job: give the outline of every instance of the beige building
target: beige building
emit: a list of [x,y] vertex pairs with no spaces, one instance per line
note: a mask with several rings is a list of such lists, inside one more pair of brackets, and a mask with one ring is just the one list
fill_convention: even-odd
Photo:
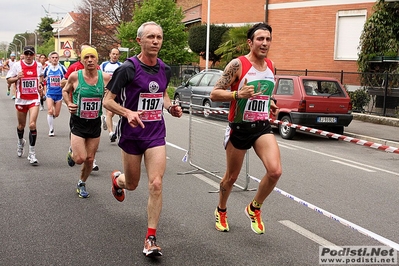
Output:
[[77,61],[77,55],[75,49],[78,47],[75,47],[75,37],[77,33],[76,30],[76,25],[75,21],[77,21],[79,14],[73,12],[69,12],[60,20],[52,24],[54,35],[55,41],[55,45],[54,50],[58,52],[60,56],[60,61],[66,61],[67,59],[71,61]]

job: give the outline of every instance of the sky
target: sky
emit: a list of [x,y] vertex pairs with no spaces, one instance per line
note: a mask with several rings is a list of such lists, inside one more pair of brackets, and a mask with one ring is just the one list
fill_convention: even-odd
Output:
[[[72,11],[76,11],[78,6],[84,3],[85,0],[8,0],[10,1],[3,0],[1,6],[1,10],[0,37],[0,43],[3,42],[11,43],[15,35],[27,32],[32,32],[37,29],[42,17],[46,17],[47,14],[55,20],[60,19],[67,13]],[[19,38],[23,42],[24,42],[23,38]],[[4,3],[8,1],[8,4]]]

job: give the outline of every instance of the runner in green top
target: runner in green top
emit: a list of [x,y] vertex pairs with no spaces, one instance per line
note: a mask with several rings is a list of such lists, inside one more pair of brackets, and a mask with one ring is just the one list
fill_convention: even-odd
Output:
[[102,101],[104,93],[104,86],[110,81],[110,75],[102,72],[98,70],[98,55],[96,49],[89,47],[82,50],[81,56],[83,61],[84,69],[74,72],[69,76],[66,84],[63,90],[63,98],[71,115],[70,119],[71,139],[71,145],[67,157],[68,166],[73,166],[76,164],[82,164],[82,168],[76,191],[80,198],[86,198],[90,196],[86,189],[86,181],[92,170],[94,158],[99,144],[101,132],[101,121]]
[[104,82],[103,78],[102,71],[98,70],[98,80],[95,85],[91,85],[86,82],[83,76],[82,70],[78,70],[78,87],[73,91],[72,95],[74,103],[78,105],[77,112],[74,114],[81,118],[92,119],[97,118],[102,115],[102,100],[104,93]]

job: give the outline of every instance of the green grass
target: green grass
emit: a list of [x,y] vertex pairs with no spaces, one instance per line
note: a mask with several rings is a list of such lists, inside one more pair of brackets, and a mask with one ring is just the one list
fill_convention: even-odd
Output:
[[173,87],[169,86],[166,91],[169,97],[169,98],[173,100],[174,97],[175,87]]

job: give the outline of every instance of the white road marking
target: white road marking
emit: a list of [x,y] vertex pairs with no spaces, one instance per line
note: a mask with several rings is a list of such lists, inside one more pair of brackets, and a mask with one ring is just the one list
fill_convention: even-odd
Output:
[[183,148],[181,148],[181,147],[176,145],[169,142],[166,142],[167,145],[180,150],[188,152],[187,151],[187,150]]
[[217,189],[219,189],[220,186],[219,183],[215,182],[212,180],[201,174],[193,174],[193,176],[194,176],[208,184]]
[[[355,161],[349,160],[344,160],[347,162],[352,164],[356,164],[362,166],[379,171],[390,174],[394,175],[399,176],[399,172],[395,172],[388,170],[372,166],[363,164]],[[283,143],[286,144],[286,145],[294,147],[298,149],[307,151],[318,154],[328,157],[340,160],[343,158],[336,156],[321,152],[306,148],[291,144]],[[281,141],[278,141],[278,142],[280,146]]]
[[337,245],[331,242],[330,242],[322,237],[321,237],[302,227],[288,220],[283,220],[278,222],[293,230],[298,233],[315,242],[322,246],[337,246]]
[[352,164],[347,163],[342,161],[336,160],[330,160],[333,162],[337,163],[351,167],[365,171],[370,172],[376,172],[376,171],[365,168],[364,167],[356,166]]
[[278,146],[281,147],[291,150],[298,150],[296,148],[290,147],[286,145],[279,143]]

